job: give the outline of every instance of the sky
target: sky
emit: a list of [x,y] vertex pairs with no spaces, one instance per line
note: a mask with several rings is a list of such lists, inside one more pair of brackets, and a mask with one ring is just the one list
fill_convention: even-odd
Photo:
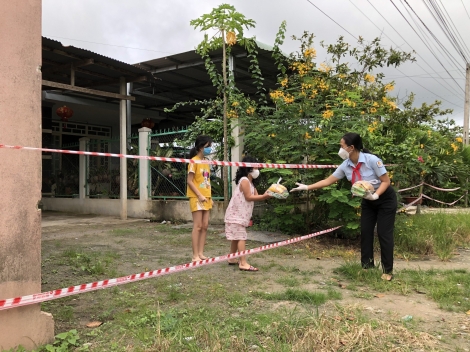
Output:
[[[463,125],[465,88],[465,60],[456,50],[426,6],[430,1],[440,6],[464,51],[465,59],[470,60],[470,36],[465,36],[470,30],[470,0],[228,0],[222,1],[206,0],[42,0],[42,32],[43,36],[125,62],[133,64],[174,54],[194,50],[205,34],[190,27],[190,20],[197,18],[223,3],[231,4],[241,13],[256,22],[256,27],[246,32],[245,36],[255,36],[257,40],[272,46],[281,21],[287,22],[287,35],[282,49],[286,54],[298,50],[298,42],[291,40],[292,35],[300,36],[305,30],[314,34],[319,63],[326,60],[325,52],[320,49],[319,42],[333,43],[341,36],[354,47],[360,35],[368,42],[379,36],[386,48],[393,47],[409,52],[415,51],[416,62],[404,64],[398,68],[385,68],[380,71],[385,73],[385,81],[395,81],[395,90],[391,93],[401,100],[412,92],[416,94],[415,106],[440,100],[443,108],[454,109],[451,117],[459,125]],[[420,19],[416,17],[406,3],[410,5]],[[431,32],[433,36],[423,27],[421,20]]]

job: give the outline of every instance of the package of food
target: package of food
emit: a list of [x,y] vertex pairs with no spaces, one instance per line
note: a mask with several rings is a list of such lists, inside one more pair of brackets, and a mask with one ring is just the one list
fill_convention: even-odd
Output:
[[286,199],[289,195],[287,188],[280,184],[281,178],[280,178],[278,182],[279,183],[273,184],[268,188],[267,193],[271,196],[280,199]]
[[373,186],[370,182],[363,180],[359,180],[361,181],[357,181],[352,185],[351,192],[354,196],[364,197],[368,191],[369,192],[373,193],[376,191],[375,190]]

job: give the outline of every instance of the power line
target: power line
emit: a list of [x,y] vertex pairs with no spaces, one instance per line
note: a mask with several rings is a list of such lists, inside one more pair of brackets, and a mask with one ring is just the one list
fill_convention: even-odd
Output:
[[[419,55],[413,48],[390,23],[375,7],[370,1],[368,1],[369,3],[380,16],[389,24],[392,28],[405,42],[412,50],[416,52],[416,53],[434,72],[435,73],[440,77],[439,73],[436,72],[426,60]],[[351,3],[373,24],[376,28],[380,30],[380,28],[366,15],[350,0]],[[426,74],[430,75],[430,73],[423,68],[418,62],[417,64]],[[389,37],[383,32],[384,35],[391,40],[393,44],[398,47],[398,45]],[[449,84],[448,86],[455,94],[456,92]],[[437,80],[435,81],[439,83]],[[446,83],[448,82],[443,81]],[[459,94],[458,91],[457,94]]]
[[461,0],[461,1],[466,13],[470,20],[470,16],[469,13],[466,8],[464,3],[463,0]]
[[[432,51],[429,47],[424,41],[407,19],[393,1],[394,0],[390,0],[393,5],[404,19],[413,30],[416,34],[423,42],[426,46],[433,54],[436,59],[448,74],[450,78],[451,77],[452,77],[445,66],[442,63],[439,59]],[[424,25],[424,22],[419,18],[411,7],[410,5],[410,7],[411,9]],[[463,92],[464,92],[462,88],[456,81],[455,82]],[[409,7],[409,5],[406,0],[405,1],[405,3],[407,3]]]
[[340,27],[344,30],[354,38],[357,40],[358,40],[358,38],[352,34],[337,22],[328,15],[317,6],[314,4],[309,0],[306,1],[310,3],[310,4],[316,8],[331,20]]
[[[430,37],[429,33],[426,33],[421,27],[417,21],[410,12],[410,10],[405,6],[404,5],[402,0],[399,0],[402,2],[402,6],[404,7],[412,21],[413,21],[416,27],[420,32],[422,34],[423,38],[422,40],[427,42],[426,43],[430,46],[428,47],[434,46],[440,54],[444,53],[443,57],[445,58],[443,59],[450,60],[446,62],[448,62],[455,67],[458,68],[459,63],[455,59],[454,57],[447,54],[447,50],[445,47],[444,50],[440,50],[438,45],[433,41],[431,40],[435,38]],[[463,71],[462,73],[463,68],[461,68],[460,73],[463,77],[464,76]],[[432,50],[433,55],[436,55]],[[429,38],[429,42],[428,40],[427,38]],[[447,55],[448,59],[446,59]]]
[[161,51],[148,49],[133,47],[129,47],[120,45],[116,45],[104,43],[81,40],[69,38],[58,36],[48,35],[44,34],[45,37],[58,38],[75,41],[95,44],[109,46],[118,47],[122,48],[138,50],[163,53],[169,54],[173,54],[171,52]]
[[[422,0],[426,7],[449,41],[454,48],[462,57],[467,64],[468,60],[465,54],[463,49],[456,38],[452,30],[447,23],[444,15],[439,7],[437,3],[432,0],[429,0],[429,6],[425,0]],[[411,7],[406,0],[405,1],[410,8]],[[430,5],[434,11],[431,10]]]
[[[417,82],[415,81],[411,78],[408,78],[429,92],[433,94],[433,96],[436,96],[449,103],[455,106],[460,107],[460,106],[453,103],[443,98],[437,94],[431,91]],[[357,39],[357,38],[344,28],[335,21],[323,11],[320,9],[309,0],[306,0],[315,7],[326,16],[331,20],[352,36]],[[397,68],[396,68],[402,75],[406,75],[404,73]]]

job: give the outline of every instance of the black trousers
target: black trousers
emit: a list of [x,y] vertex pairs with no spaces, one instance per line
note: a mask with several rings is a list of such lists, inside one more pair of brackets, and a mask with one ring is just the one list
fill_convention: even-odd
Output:
[[397,198],[394,189],[390,186],[377,200],[373,201],[363,199],[361,205],[362,209],[361,214],[361,263],[363,268],[370,268],[374,267],[374,255],[373,251],[374,239],[374,229],[377,224],[377,231],[381,252],[381,264],[384,273],[391,274],[393,271],[394,233],[394,225],[397,207]]

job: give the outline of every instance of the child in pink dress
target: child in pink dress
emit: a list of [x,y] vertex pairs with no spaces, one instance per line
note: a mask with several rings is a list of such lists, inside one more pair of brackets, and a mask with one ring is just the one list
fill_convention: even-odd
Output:
[[[253,184],[253,180],[259,176],[259,170],[255,167],[239,167],[236,173],[235,182],[237,186],[234,190],[234,192],[226,211],[225,218],[225,231],[227,239],[231,241],[230,253],[240,252],[245,250],[245,243],[247,236],[246,227],[248,227],[253,213],[254,201],[260,201],[272,197],[266,193],[262,195],[258,195],[257,191]],[[243,271],[258,271],[259,269],[254,267],[247,263],[245,256],[241,256],[238,262],[229,262],[229,265],[239,265],[239,269]],[[246,155],[241,162],[257,163],[258,161],[254,158]]]

